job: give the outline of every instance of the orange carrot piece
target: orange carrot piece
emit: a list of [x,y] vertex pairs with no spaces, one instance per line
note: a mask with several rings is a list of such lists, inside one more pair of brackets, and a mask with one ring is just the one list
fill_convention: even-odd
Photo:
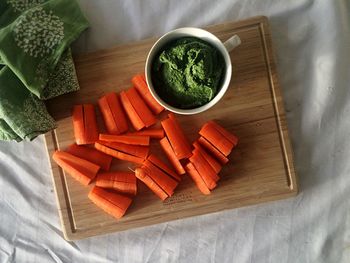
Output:
[[238,138],[233,134],[214,121],[212,120],[205,125],[211,125],[219,132],[231,142],[234,146],[235,147],[238,143]]
[[191,155],[191,145],[190,147],[187,141],[188,140],[183,140],[184,136],[182,133],[182,130],[178,129],[178,127],[174,121],[173,119],[169,118],[162,121],[161,120],[161,124],[164,130],[174,152],[178,160],[179,158],[179,160],[190,157]]
[[178,181],[169,176],[165,173],[159,168],[149,161],[145,160],[142,167],[157,184],[170,196],[172,196],[174,192],[174,190],[177,186],[178,185]]
[[216,174],[207,162],[201,155],[197,154],[193,154],[189,159],[201,176],[209,189],[211,190],[215,188],[216,187],[216,183],[219,179],[218,175]]
[[222,167],[220,163],[211,155],[196,141],[193,144],[193,145],[195,148],[194,152],[198,151],[206,160],[210,165],[216,173],[218,173],[220,172]]
[[200,129],[199,134],[207,140],[222,153],[226,156],[228,156],[232,150],[234,146],[234,144],[219,132],[216,130],[214,126],[209,124],[206,124]]
[[158,185],[154,181],[147,173],[143,168],[136,168],[135,171],[135,176],[145,184],[150,189],[162,200],[164,201],[168,196],[164,190]]
[[116,93],[112,92],[110,92],[105,95],[98,100],[98,104],[107,130],[109,134],[118,134],[126,132],[128,129],[128,125],[126,119],[126,117],[123,111],[118,97]]
[[156,129],[158,128],[147,128],[149,129],[144,129],[140,131],[133,132],[129,132],[124,135],[139,136],[149,136],[151,138],[160,139],[164,137],[164,130],[162,128]]
[[199,143],[211,153],[211,154],[217,158],[221,164],[225,164],[230,160],[227,157],[218,150],[209,142],[203,137],[200,137],[198,140]]
[[62,151],[55,151],[52,157],[55,162],[64,170],[69,174],[75,179],[84,185],[87,185],[93,180],[100,168],[100,166],[88,161],[75,156],[69,153]]
[[65,151],[73,155],[91,162],[94,163],[99,166],[104,170],[107,171],[111,168],[110,167],[112,161],[112,157],[101,152],[96,150],[96,149],[84,146],[80,146],[76,144],[71,144]]
[[94,145],[96,149],[104,153],[114,157],[121,160],[128,161],[135,163],[142,164],[144,159],[139,157],[134,156],[112,149],[97,142]]
[[148,136],[142,136],[122,135],[116,135],[104,134],[100,134],[99,136],[99,140],[104,141],[112,142],[116,142],[133,145],[139,145],[148,146],[150,143],[150,137]]
[[131,88],[125,92],[131,104],[146,127],[149,127],[153,125],[157,122],[157,120],[151,111],[142,99],[136,89],[136,88],[133,87]]
[[186,147],[188,152],[191,152],[191,146],[182,129],[177,119],[176,118],[174,113],[170,112],[168,115],[169,119],[171,119],[173,121],[174,125],[176,128],[178,132],[179,136],[181,136],[181,141],[182,139],[183,143]]
[[83,105],[75,105],[73,108],[72,115],[73,127],[74,131],[74,135],[76,143],[80,145],[81,144],[86,144],[85,135],[84,118],[84,114]]
[[99,141],[99,143],[104,145],[108,147],[122,152],[128,154],[145,159],[146,159],[149,153],[149,149],[151,149],[147,146],[132,145],[121,143],[115,142]]
[[123,90],[120,94],[120,96],[121,102],[126,113],[130,121],[133,126],[137,131],[145,127],[145,125],[143,121],[141,119],[132,105],[128,97],[124,91]]
[[181,181],[181,177],[157,157],[153,154],[150,154],[147,159],[152,163],[159,168],[164,172],[178,181]]
[[110,92],[105,95],[107,99],[109,105],[114,119],[119,131],[119,133],[123,133],[127,131],[129,127],[128,126],[127,120],[124,112],[121,105],[119,96],[114,92]]
[[170,162],[173,166],[176,172],[181,175],[186,173],[181,163],[177,158],[171,146],[167,137],[165,137],[159,141],[161,146],[163,150]]
[[94,105],[90,104],[85,104],[83,105],[84,119],[84,131],[86,142],[86,144],[91,144],[98,140],[98,136],[99,132],[98,130],[96,118],[95,109]]
[[185,166],[186,171],[187,173],[192,179],[195,183],[197,187],[203,194],[208,195],[211,193],[209,189],[200,175],[192,163],[187,163]]
[[164,107],[159,104],[152,95],[147,85],[145,78],[141,74],[139,75],[135,75],[132,79],[131,81],[148,106],[153,112],[153,113],[157,115],[164,110]]
[[98,186],[104,188],[110,188],[118,191],[122,193],[136,195],[137,191],[137,187],[135,174],[134,173],[126,172],[112,172],[108,173],[101,173],[97,175],[96,180],[96,186]]
[[118,219],[122,217],[126,212],[126,211],[132,202],[132,199],[126,196],[119,194],[115,192],[111,192],[97,186],[93,186],[95,187],[89,192],[88,197],[89,199],[104,211]]
[[106,128],[109,134],[119,134],[121,133],[118,128],[115,121],[109,104],[108,103],[106,96],[102,96],[98,101],[99,108]]

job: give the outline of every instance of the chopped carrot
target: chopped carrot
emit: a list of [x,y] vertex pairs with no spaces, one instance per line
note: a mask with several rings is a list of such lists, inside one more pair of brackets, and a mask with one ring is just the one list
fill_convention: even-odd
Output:
[[221,164],[225,164],[230,160],[227,157],[218,150],[209,142],[203,137],[200,137],[198,140],[199,143],[211,153],[211,154],[217,158]]
[[95,112],[93,104],[85,104],[81,105],[74,105],[72,114],[74,134],[77,145],[87,144],[91,144],[95,142],[98,138],[98,131]]
[[52,157],[57,164],[75,179],[84,185],[87,185],[93,180],[100,168],[100,166],[88,161],[75,156],[69,153],[62,151],[55,151]]
[[168,118],[160,122],[164,130],[174,152],[178,160],[179,158],[179,160],[190,157],[191,155],[191,147],[182,131],[174,120],[173,118]]
[[142,167],[145,171],[146,170],[150,177],[170,196],[173,195],[174,191],[178,184],[178,181],[169,176],[165,173],[163,171],[148,160],[145,160]]
[[208,195],[211,193],[209,189],[200,175],[192,163],[187,163],[185,166],[186,171],[187,173],[192,179],[195,183],[197,187],[203,194]]
[[134,156],[115,150],[103,145],[100,143],[96,142],[94,145],[96,149],[104,153],[114,157],[121,160],[128,161],[135,163],[142,164],[144,159],[139,157]]
[[115,92],[110,92],[105,95],[98,100],[98,104],[107,130],[110,134],[118,134],[126,132],[128,129],[128,125],[126,119],[125,113],[123,112],[122,107],[119,101],[119,98]]
[[83,105],[84,113],[84,125],[85,131],[84,131],[86,139],[86,143],[89,144],[91,144],[95,142],[98,138],[98,133],[99,135],[96,118],[95,109],[94,105],[90,104],[85,104]]
[[141,119],[132,105],[127,95],[123,90],[120,94],[120,96],[121,102],[128,117],[130,121],[133,126],[137,131],[145,127],[145,125],[143,121]]
[[153,113],[157,115],[158,114],[164,110],[164,107],[159,104],[152,95],[149,89],[145,80],[144,76],[140,74],[141,75],[135,75],[132,79],[131,81],[148,106],[153,112]]
[[195,148],[195,150],[193,152],[197,151],[203,156],[213,169],[216,173],[218,173],[220,172],[222,167],[220,163],[211,155],[196,141],[193,144],[193,145]]
[[112,142],[116,142],[128,144],[133,145],[139,145],[148,146],[150,143],[150,137],[148,136],[142,136],[122,135],[116,135],[104,134],[100,134],[99,136],[99,140],[104,141]]
[[208,123],[207,123],[200,129],[199,134],[203,137],[222,153],[226,156],[228,156],[232,150],[234,146],[234,144],[228,139],[224,136],[212,125]]
[[207,125],[211,125],[219,132],[225,137],[235,146],[238,144],[238,138],[233,134],[214,121],[212,120],[208,122]]
[[148,146],[132,145],[121,143],[115,142],[99,141],[99,143],[104,145],[108,147],[122,152],[128,154],[145,159],[147,158],[149,152],[149,148]]
[[209,164],[200,154],[194,153],[189,159],[201,176],[209,189],[211,190],[215,188],[216,187],[216,183],[219,179],[218,175],[216,174]]
[[154,192],[161,200],[164,200],[169,197],[168,196],[166,192],[151,178],[143,168],[136,168],[135,171],[135,176],[140,180]]
[[96,149],[84,146],[80,146],[76,144],[72,144],[66,149],[66,153],[67,152],[78,157],[99,165],[103,170],[107,171],[111,168],[110,167],[112,161],[112,157],[101,152],[96,150]]
[[88,198],[99,207],[106,212],[111,215],[118,219],[122,217],[126,212],[128,208],[132,202],[132,199],[126,196],[113,192],[104,189],[97,186],[94,186],[88,195]]
[[186,147],[187,147],[187,151],[191,151],[191,146],[182,129],[177,119],[176,118],[174,113],[171,112],[168,114],[169,120],[170,118],[173,122],[175,127],[178,132],[178,135],[181,136],[181,139]]
[[112,172],[108,173],[101,173],[97,175],[96,180],[96,186],[98,186],[104,188],[110,188],[118,191],[122,193],[136,195],[137,191],[137,187],[135,174],[134,173],[126,172]]
[[181,163],[177,158],[171,146],[167,137],[165,137],[159,141],[161,146],[163,150],[170,162],[173,166],[176,172],[181,175],[181,174],[185,174],[185,171]]
[[164,130],[162,128],[156,129],[158,128],[147,128],[149,129],[144,129],[140,131],[133,132],[129,132],[124,135],[141,136],[149,136],[151,138],[160,139],[164,137]]
[[86,143],[85,138],[84,118],[84,116],[83,105],[75,105],[73,108],[72,115],[74,134],[75,140],[77,144],[84,144]]
[[146,127],[150,127],[151,126],[157,122],[157,120],[151,111],[142,99],[136,89],[137,88],[132,87],[125,92],[131,104]]
[[164,172],[178,181],[181,181],[181,177],[157,157],[153,154],[150,154],[147,159],[152,163],[159,168]]

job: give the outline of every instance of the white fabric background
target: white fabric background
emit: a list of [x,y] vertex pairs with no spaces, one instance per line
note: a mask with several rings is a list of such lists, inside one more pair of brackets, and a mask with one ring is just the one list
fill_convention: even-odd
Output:
[[200,1],[170,0],[166,1],[80,0],[82,8],[92,25],[75,44],[75,51],[91,51],[162,34],[168,30],[183,26],[204,26],[232,20],[238,20],[257,15],[267,15],[270,19],[280,81],[284,98],[289,128],[295,155],[295,165],[300,181],[301,192],[296,198],[187,219],[73,242],[66,242],[62,236],[43,138],[42,136],[30,143],[0,143],[0,262],[209,262],[275,262],[282,263],[305,262],[350,262],[350,88],[350,31],[350,4],[348,0],[242,1]]

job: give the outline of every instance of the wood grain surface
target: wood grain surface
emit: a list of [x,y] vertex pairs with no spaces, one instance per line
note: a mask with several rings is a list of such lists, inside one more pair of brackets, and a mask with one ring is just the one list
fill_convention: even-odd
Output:
[[[208,196],[202,195],[186,175],[172,197],[163,202],[142,184],[138,182],[139,192],[123,219],[117,220],[105,213],[93,204],[87,197],[90,187],[84,187],[62,171],[51,159],[52,153],[57,149],[63,150],[74,141],[71,116],[72,105],[82,103],[96,103],[98,98],[108,91],[121,91],[131,86],[131,77],[135,74],[143,71],[147,54],[156,39],[154,38],[109,49],[81,55],[75,57],[76,68],[81,90],[77,92],[61,96],[49,101],[47,105],[59,127],[45,136],[48,153],[51,165],[59,212],[64,235],[67,241],[165,222],[172,220],[285,198],[296,195],[298,191],[297,180],[294,170],[292,155],[281,94],[277,78],[268,21],[267,17],[255,17],[244,21],[230,22],[205,28],[224,41],[234,34],[239,34],[243,44],[230,53],[233,67],[232,78],[229,89],[220,102],[206,112],[190,116],[178,116],[179,121],[191,141],[197,138],[199,129],[207,120],[214,119],[238,136],[240,140],[239,145],[230,156],[230,161],[220,173],[221,179],[216,189]],[[114,159],[112,170],[126,170],[136,166]],[[156,153],[161,150],[155,141],[151,150]]]

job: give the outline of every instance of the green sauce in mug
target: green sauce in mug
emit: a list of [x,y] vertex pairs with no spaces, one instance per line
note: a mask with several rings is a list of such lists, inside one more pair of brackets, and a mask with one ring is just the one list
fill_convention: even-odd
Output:
[[170,105],[179,108],[186,109],[199,107],[209,102],[217,93],[224,75],[225,65],[224,59],[221,53],[212,45],[198,38],[192,37],[185,37],[176,40],[168,44],[154,59],[152,69],[152,80],[155,90],[162,99]]

